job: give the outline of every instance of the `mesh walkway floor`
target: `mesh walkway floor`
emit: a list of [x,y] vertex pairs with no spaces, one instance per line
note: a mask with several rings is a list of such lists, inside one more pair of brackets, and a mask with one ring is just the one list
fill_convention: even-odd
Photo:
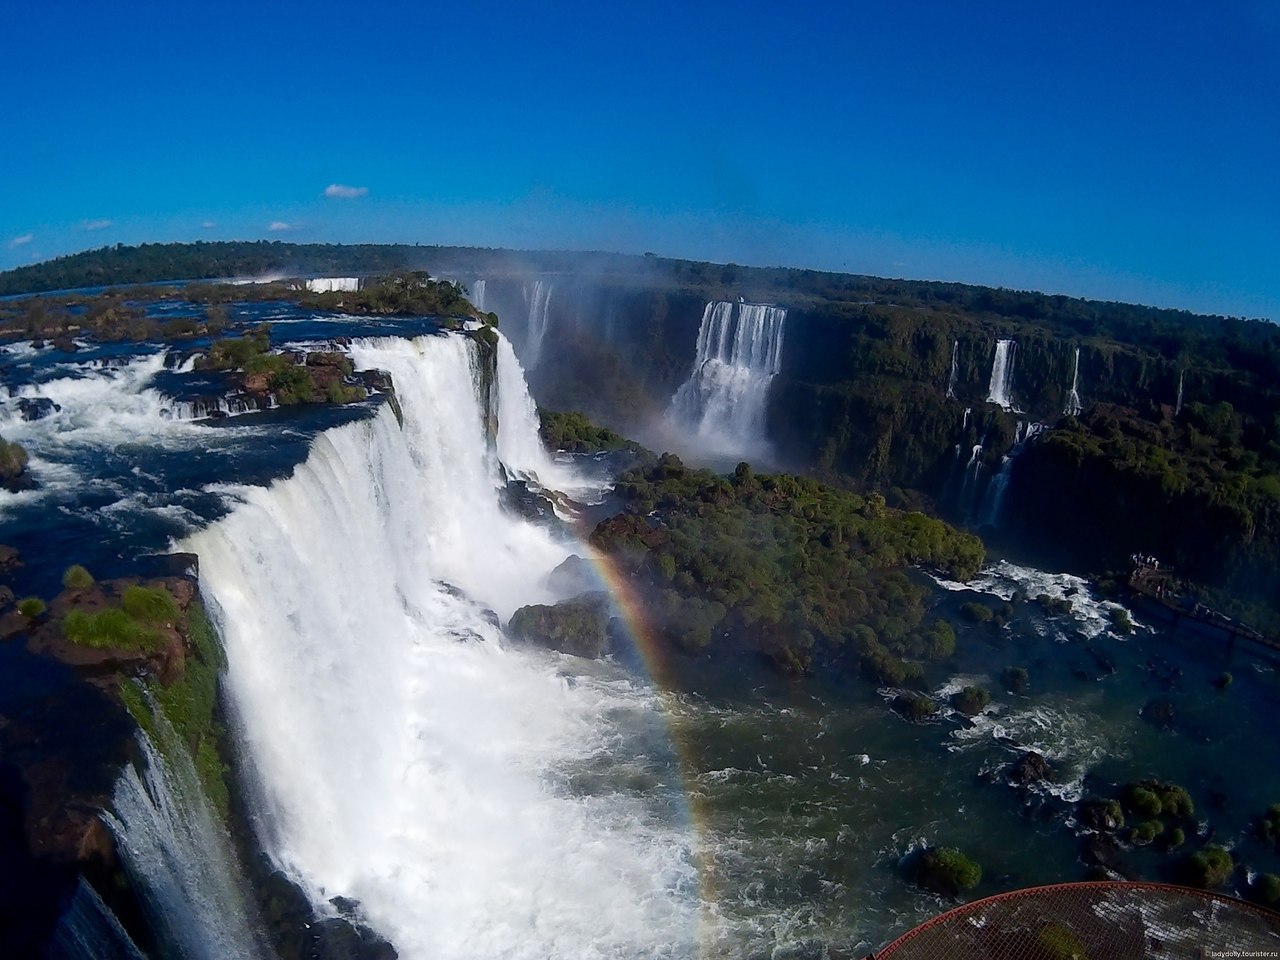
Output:
[[1280,957],[1280,914],[1229,897],[1200,890],[1162,884],[1117,882],[1084,882],[1037,887],[996,895],[946,912],[908,932],[871,956],[876,960],[1198,960],[1217,957]]

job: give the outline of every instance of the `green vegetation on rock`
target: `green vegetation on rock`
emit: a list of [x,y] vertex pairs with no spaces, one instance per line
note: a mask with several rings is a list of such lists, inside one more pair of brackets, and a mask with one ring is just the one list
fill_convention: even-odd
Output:
[[38,597],[31,596],[19,600],[17,604],[17,609],[20,614],[30,620],[37,618],[44,614],[47,608],[45,601]]
[[629,450],[639,454],[644,448],[609,429],[595,425],[585,415],[575,412],[556,412],[539,407],[538,412],[540,423],[540,434],[543,441],[550,449],[566,451],[572,453],[594,453],[602,451]]
[[1001,674],[1001,682],[1005,689],[1016,694],[1024,694],[1029,688],[1029,675],[1027,670],[1021,667],[1012,666],[1004,668]]
[[62,580],[63,585],[66,589],[77,592],[81,592],[91,589],[95,583],[94,578],[86,568],[79,564],[75,564],[68,568],[64,573]]
[[955,896],[976,886],[982,881],[982,867],[964,855],[959,849],[952,847],[931,847],[921,855],[916,865],[915,881],[923,887],[948,896]]
[[972,716],[982,712],[988,705],[991,699],[990,693],[986,688],[979,686],[966,686],[952,697],[952,704],[956,710],[967,715]]
[[[903,572],[911,564],[921,564],[962,580],[974,576],[985,558],[981,541],[922,514],[888,510],[880,495],[863,496],[827,486],[811,478],[757,474],[744,462],[728,477],[686,467],[677,457],[666,453],[654,463],[623,473],[614,487],[629,511],[598,523],[590,538],[592,546],[614,558],[621,569],[665,606],[673,605],[668,592],[680,598],[682,616],[700,624],[694,647],[719,636],[760,651],[789,673],[806,672],[818,661],[847,656],[881,682],[899,686],[919,680],[919,666],[902,661],[952,655],[955,637],[947,625],[922,626],[926,591]],[[669,626],[660,631],[672,640]]]
[[63,619],[61,625],[64,636],[75,644],[96,649],[115,649],[148,652],[156,652],[163,643],[162,635],[150,627],[140,622],[122,608],[111,607],[94,613],[89,613],[76,609],[70,610]]
[[1205,889],[1223,886],[1231,876],[1234,870],[1234,862],[1230,853],[1222,847],[1208,846],[1184,859],[1183,868],[1186,879],[1189,884]]
[[991,621],[994,615],[992,610],[987,605],[975,601],[971,601],[962,605],[959,612],[962,617],[970,622],[979,623],[985,623]]

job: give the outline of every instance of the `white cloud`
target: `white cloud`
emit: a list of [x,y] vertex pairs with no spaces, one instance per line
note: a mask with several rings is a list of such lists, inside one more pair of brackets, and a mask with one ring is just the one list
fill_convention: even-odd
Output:
[[272,221],[267,229],[272,232],[276,232],[287,231],[293,228],[293,225],[283,221]]
[[85,221],[82,225],[83,229],[87,231],[94,231],[104,229],[112,225],[111,219],[96,219]]
[[34,234],[28,233],[12,239],[9,244],[9,248],[14,248],[29,244],[34,238]]
[[347,199],[355,199],[367,195],[369,191],[367,187],[357,187],[341,184],[334,183],[329,185],[324,192],[324,196],[328,198]]
[[216,225],[214,221],[202,221],[201,225],[202,229],[213,229]]

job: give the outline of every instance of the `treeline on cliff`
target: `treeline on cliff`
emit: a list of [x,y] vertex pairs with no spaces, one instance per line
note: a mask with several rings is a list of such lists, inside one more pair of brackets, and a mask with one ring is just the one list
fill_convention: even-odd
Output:
[[922,564],[963,580],[975,575],[984,559],[981,541],[922,514],[889,510],[880,495],[861,496],[800,476],[756,474],[745,462],[729,477],[685,466],[678,458],[667,453],[650,466],[633,469],[619,477],[615,492],[628,504],[625,512],[599,523],[591,535],[592,546],[610,556],[645,594],[652,619],[672,645],[689,652],[755,649],[789,672],[800,673],[841,659],[858,665],[883,682],[905,682],[921,675],[903,660],[951,655],[955,637],[946,623],[923,624],[926,591],[904,572],[909,565]]

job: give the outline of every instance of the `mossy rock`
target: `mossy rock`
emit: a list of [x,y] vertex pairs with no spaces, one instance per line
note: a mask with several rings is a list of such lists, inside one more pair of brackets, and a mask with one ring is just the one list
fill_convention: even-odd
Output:
[[1230,879],[1235,865],[1230,853],[1222,847],[1208,846],[1185,859],[1182,866],[1185,881],[1190,885],[1206,889],[1221,887]]
[[926,849],[915,864],[914,881],[924,888],[949,896],[956,896],[977,886],[982,880],[982,867],[954,847],[943,847]]
[[507,628],[508,634],[514,639],[581,657],[596,658],[605,654],[608,646],[608,600],[604,593],[592,593],[550,605],[531,605],[520,608],[513,614]]
[[994,615],[992,610],[986,604],[971,601],[966,603],[961,606],[959,612],[962,617],[967,620],[974,623],[985,623],[991,621]]
[[900,714],[913,722],[922,722],[929,719],[937,713],[937,704],[929,697],[900,694],[893,700],[893,709]]
[[969,716],[973,716],[978,714],[989,705],[992,697],[986,688],[979,686],[967,686],[951,697],[952,706],[958,711]]
[[1001,682],[1005,689],[1014,694],[1025,694],[1029,688],[1029,673],[1024,667],[1008,666],[1001,671]]

